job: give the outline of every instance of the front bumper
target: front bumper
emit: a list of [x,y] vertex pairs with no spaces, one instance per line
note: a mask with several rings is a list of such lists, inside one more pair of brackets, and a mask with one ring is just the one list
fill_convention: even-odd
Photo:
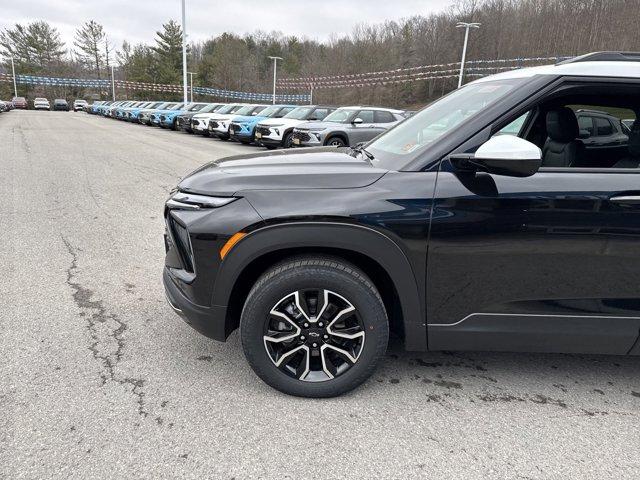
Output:
[[246,143],[253,141],[253,132],[249,127],[245,125],[232,123],[229,128],[229,137],[237,141]]
[[226,139],[230,138],[229,130],[230,122],[226,121],[209,120],[208,131],[210,136],[214,136],[220,138]]
[[297,130],[294,130],[292,141],[292,147],[312,147],[323,146],[324,142],[325,132],[313,132],[305,130],[301,131]]
[[159,126],[162,128],[173,128],[174,124],[175,116],[160,115],[160,119]]
[[276,127],[272,127],[257,125],[255,132],[255,141],[262,145],[277,146],[282,145],[283,135],[283,130],[279,130],[279,134],[274,131]]
[[191,128],[194,133],[203,134],[207,134],[208,136],[208,121],[207,121],[203,119],[192,119],[191,118],[190,123]]
[[163,282],[165,290],[166,299],[173,310],[177,314],[190,326],[200,333],[215,340],[224,342],[232,330],[227,327],[227,306],[219,306],[205,307],[195,304],[183,295],[175,284],[170,273],[170,268],[165,267],[163,274]]
[[191,127],[191,119],[189,118],[182,117],[178,117],[176,121],[176,129],[177,129],[190,133],[194,132],[193,131]]
[[145,125],[151,125],[151,114],[146,113],[142,113],[138,115],[138,122]]

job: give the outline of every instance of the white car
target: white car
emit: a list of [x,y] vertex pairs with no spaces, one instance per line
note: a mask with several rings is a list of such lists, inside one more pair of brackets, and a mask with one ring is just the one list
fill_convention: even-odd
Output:
[[50,105],[49,101],[45,98],[37,97],[39,98],[35,98],[34,103],[34,109],[37,110],[50,110]]
[[209,122],[213,119],[226,119],[231,118],[236,111],[246,105],[244,104],[229,104],[214,112],[195,114],[191,119],[191,128],[194,133],[209,136]]
[[251,104],[249,105],[243,105],[232,113],[225,115],[214,115],[209,121],[208,129],[209,133],[209,136],[214,136],[222,140],[228,140],[230,137],[229,128],[232,122],[237,118],[242,117],[253,116],[265,109],[269,105],[259,104]]
[[81,99],[75,99],[73,105],[73,110],[76,111],[82,111],[88,104],[87,100]]
[[310,106],[302,106],[297,108],[280,118],[272,118],[263,120],[257,125],[255,133],[256,142],[269,149],[274,149],[278,147],[290,148],[292,146],[293,132],[294,128],[303,123],[311,121],[322,121],[329,114],[338,108],[331,106],[314,105]]

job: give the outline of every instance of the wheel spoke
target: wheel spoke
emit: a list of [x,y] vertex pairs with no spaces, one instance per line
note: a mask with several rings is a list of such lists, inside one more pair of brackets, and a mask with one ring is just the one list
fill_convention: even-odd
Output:
[[294,294],[296,308],[297,308],[304,318],[306,320],[310,322],[311,320],[307,312],[303,306],[301,305],[300,292],[296,291]]
[[307,289],[293,292],[280,300],[270,311],[263,337],[265,349],[275,366],[290,376],[303,381],[314,382],[330,380],[344,373],[356,363],[364,346],[365,332],[362,322],[355,308],[347,299],[336,293],[325,289]]
[[329,344],[325,344],[322,348],[321,351],[327,350],[331,350],[336,352],[343,358],[347,360],[352,364],[355,364],[359,355],[355,357],[345,350]]

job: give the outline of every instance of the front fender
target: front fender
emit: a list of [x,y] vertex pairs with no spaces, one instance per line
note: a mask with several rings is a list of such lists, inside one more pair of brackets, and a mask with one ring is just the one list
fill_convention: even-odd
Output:
[[415,351],[427,349],[426,327],[423,296],[419,292],[417,279],[410,262],[399,244],[388,235],[378,230],[366,226],[335,222],[294,222],[264,227],[250,233],[235,246],[221,264],[213,289],[212,305],[228,305],[236,282],[244,270],[253,262],[265,255],[282,250],[301,248],[330,248],[351,251],[368,257],[385,270],[391,279],[400,300],[403,317],[406,349]]

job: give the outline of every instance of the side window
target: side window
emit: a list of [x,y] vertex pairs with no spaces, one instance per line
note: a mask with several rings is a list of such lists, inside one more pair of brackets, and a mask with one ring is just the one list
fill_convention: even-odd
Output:
[[374,123],[374,111],[368,110],[362,110],[353,118],[358,118],[362,119],[364,124],[369,124]]
[[516,119],[496,133],[495,136],[502,135],[508,135],[517,136],[519,135],[526,120],[529,114],[529,111]]
[[312,117],[319,121],[320,121],[324,119],[329,113],[329,109],[317,109],[313,112]]
[[396,121],[394,116],[389,112],[385,111],[375,111],[375,123],[391,123],[395,121]]
[[251,116],[255,116],[267,107],[261,106],[259,107],[257,107],[252,111]]
[[614,130],[613,126],[609,120],[604,118],[595,117],[595,125],[597,136],[609,136],[613,134]]
[[[593,122],[593,117],[581,115],[582,116],[578,116],[578,122],[580,133],[580,138],[586,138],[594,136],[595,132]],[[586,132],[589,135],[585,135]]]

